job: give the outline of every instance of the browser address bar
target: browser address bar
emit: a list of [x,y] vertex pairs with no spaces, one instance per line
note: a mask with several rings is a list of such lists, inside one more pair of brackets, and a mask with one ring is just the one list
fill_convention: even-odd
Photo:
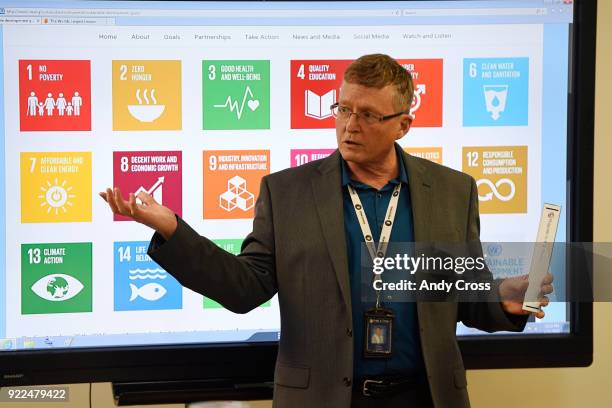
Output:
[[299,10],[293,9],[272,9],[268,10],[256,9],[239,9],[235,10],[227,9],[206,10],[174,9],[165,10],[161,9],[65,9],[41,8],[5,8],[6,15],[32,16],[85,16],[124,17],[223,17],[227,18],[254,17],[430,17],[453,16],[483,16],[498,15],[502,16],[523,15],[529,15],[540,16],[549,14],[547,8],[535,7],[533,8],[489,8],[463,9],[459,8],[451,9],[380,9],[376,10],[368,9],[303,9]]
[[223,17],[227,18],[246,17],[399,17],[403,14],[401,9],[380,9],[376,10],[354,9],[324,9],[289,10],[279,9],[264,10],[260,9],[254,10],[247,9],[191,10],[187,9],[175,10],[164,10],[160,9],[150,10],[120,9],[50,9],[28,8],[7,8],[5,11],[7,15],[34,16],[82,16],[125,17]]

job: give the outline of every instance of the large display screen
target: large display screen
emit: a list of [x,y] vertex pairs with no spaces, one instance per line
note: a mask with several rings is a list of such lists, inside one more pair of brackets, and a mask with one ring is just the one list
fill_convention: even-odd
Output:
[[[573,6],[571,1],[277,2],[108,2],[102,1],[0,1],[0,157],[4,160],[0,172],[0,335],[2,351],[134,345],[276,341],[281,328],[276,297],[245,315],[234,314],[213,301],[185,288],[146,255],[152,230],[112,213],[97,192],[114,185],[126,193],[145,191],[227,251],[239,253],[242,240],[250,231],[261,178],[270,173],[322,158],[336,150],[335,123],[329,106],[336,101],[344,70],[353,59],[368,53],[388,53],[412,73],[415,84],[412,130],[398,143],[409,153],[470,174],[478,181],[482,242],[534,242],[543,203],[566,205],[566,186],[568,92]],[[522,335],[569,332],[569,314],[564,303],[552,303],[542,321],[530,321]],[[496,277],[528,273],[529,260],[498,254],[490,266]],[[557,240],[566,240],[567,216],[563,210]],[[478,331],[459,325],[458,335],[481,335]]]

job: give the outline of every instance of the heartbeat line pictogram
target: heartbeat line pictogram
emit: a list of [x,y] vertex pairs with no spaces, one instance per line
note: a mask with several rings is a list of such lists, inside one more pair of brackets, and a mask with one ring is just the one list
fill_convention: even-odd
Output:
[[231,96],[228,96],[224,104],[220,105],[212,105],[216,108],[225,108],[229,106],[231,112],[236,111],[237,117],[240,121],[246,102],[247,98],[249,95],[252,99],[254,96],[249,86],[247,86],[244,93],[240,107],[238,107],[238,101],[232,101]]

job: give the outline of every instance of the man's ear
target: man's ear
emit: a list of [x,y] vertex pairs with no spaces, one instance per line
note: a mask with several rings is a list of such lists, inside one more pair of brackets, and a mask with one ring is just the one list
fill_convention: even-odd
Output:
[[398,140],[400,139],[407,134],[410,129],[412,122],[412,118],[408,115],[403,115],[401,116],[400,125],[400,131],[395,139]]

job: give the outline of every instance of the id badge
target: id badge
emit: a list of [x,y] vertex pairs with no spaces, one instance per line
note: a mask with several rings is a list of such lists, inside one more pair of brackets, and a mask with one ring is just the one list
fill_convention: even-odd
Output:
[[392,354],[393,321],[394,315],[391,310],[383,308],[376,308],[368,310],[364,314],[365,332],[364,345],[364,358],[390,358]]

